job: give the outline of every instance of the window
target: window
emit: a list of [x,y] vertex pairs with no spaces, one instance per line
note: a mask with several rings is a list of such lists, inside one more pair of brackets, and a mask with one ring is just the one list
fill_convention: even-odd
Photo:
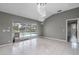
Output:
[[38,34],[38,27],[36,23],[23,24],[21,23],[13,23],[13,33],[18,33],[19,34],[19,38],[25,39],[31,37],[37,36]]

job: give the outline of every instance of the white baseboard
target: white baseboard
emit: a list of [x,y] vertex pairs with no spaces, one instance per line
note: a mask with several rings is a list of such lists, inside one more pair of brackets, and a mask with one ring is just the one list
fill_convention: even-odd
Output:
[[68,42],[66,40],[54,38],[49,37],[45,37],[43,38],[54,40],[65,42]]
[[8,43],[0,45],[0,47],[3,47],[14,43]]

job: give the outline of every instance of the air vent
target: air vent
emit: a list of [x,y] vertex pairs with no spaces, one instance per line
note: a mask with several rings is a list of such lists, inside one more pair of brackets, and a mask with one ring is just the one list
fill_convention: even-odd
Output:
[[59,13],[63,11],[61,10],[56,11]]

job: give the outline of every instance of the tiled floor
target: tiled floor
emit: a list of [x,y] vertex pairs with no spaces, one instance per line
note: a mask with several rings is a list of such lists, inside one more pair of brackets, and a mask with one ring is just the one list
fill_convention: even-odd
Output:
[[66,42],[63,42],[55,40],[51,39],[53,40],[42,38],[34,38],[32,39],[20,42],[18,42],[14,44],[9,44],[5,46],[1,47],[0,48],[0,55],[13,55],[11,54],[16,55],[72,55],[79,54],[79,46],[77,45],[76,47],[75,43],[73,46],[70,44]]

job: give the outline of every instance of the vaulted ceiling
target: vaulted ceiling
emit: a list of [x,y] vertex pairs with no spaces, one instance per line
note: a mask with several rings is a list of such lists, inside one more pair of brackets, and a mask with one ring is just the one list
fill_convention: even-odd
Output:
[[[40,19],[39,20],[40,16],[37,10],[37,4],[35,3],[0,3],[0,11],[1,11],[12,14],[25,17],[28,18],[40,21],[45,21]],[[44,18],[47,18],[54,14],[59,13],[56,11],[60,10],[64,11],[68,10],[79,7],[79,3],[47,3],[46,6],[46,17]]]

